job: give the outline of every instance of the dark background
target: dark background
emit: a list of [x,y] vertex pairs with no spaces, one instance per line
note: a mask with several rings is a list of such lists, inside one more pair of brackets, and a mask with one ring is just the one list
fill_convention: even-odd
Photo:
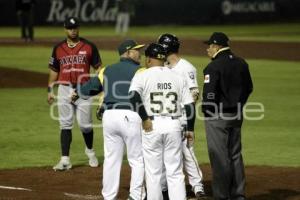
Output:
[[[217,24],[241,23],[274,22],[300,21],[300,0],[227,0],[233,4],[244,3],[273,3],[275,6],[275,10],[271,12],[236,12],[229,15],[224,15],[222,11],[222,5],[226,0],[143,0],[137,0],[135,4],[135,13],[130,24],[137,25],[170,24],[177,25]],[[81,7],[85,2],[93,1],[96,3],[96,7],[101,7],[104,0],[36,0],[37,4],[35,8],[35,24],[40,25],[53,25],[62,23],[62,19],[49,22],[47,20],[51,6],[51,2],[56,1],[62,1],[64,5],[64,8],[73,8],[75,5],[75,1],[81,2]],[[0,26],[9,26],[18,25],[15,8],[15,0],[0,0]],[[114,24],[114,19],[107,20],[85,21],[86,24]],[[115,0],[108,0],[108,8],[112,8],[115,4]],[[87,12],[92,12],[94,8],[89,8]]]

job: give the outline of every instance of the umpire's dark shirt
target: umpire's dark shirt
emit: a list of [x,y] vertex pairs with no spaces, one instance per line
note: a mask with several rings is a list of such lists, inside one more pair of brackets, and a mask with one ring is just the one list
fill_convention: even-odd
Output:
[[203,97],[202,106],[202,111],[205,116],[214,116],[209,113],[235,113],[243,107],[253,89],[253,87],[248,65],[245,60],[236,56],[235,57],[229,49],[221,51],[217,54],[203,71],[204,75]]

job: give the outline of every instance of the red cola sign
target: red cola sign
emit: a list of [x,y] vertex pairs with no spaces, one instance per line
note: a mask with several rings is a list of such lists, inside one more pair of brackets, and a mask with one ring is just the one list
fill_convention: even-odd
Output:
[[112,1],[106,0],[72,0],[68,1],[58,0],[51,0],[51,4],[47,18],[47,22],[63,22],[67,17],[74,16],[78,18],[83,22],[106,22],[115,21],[116,19],[117,10],[114,4],[111,4]]

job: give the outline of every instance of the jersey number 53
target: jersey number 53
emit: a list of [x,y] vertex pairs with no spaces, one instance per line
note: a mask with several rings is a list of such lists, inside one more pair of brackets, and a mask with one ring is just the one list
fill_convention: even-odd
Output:
[[150,108],[153,113],[157,113],[158,114],[162,113],[166,110],[169,113],[176,113],[178,108],[177,105],[178,96],[177,93],[173,92],[168,92],[165,96],[163,92],[153,92],[151,93],[150,94],[150,100],[151,108]]

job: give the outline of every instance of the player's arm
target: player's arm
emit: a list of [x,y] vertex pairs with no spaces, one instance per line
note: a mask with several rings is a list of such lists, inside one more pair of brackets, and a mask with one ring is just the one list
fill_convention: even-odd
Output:
[[186,114],[187,122],[187,126],[186,130],[184,134],[187,140],[187,146],[189,147],[193,145],[194,141],[194,129],[196,114],[194,99],[193,99],[192,95],[189,90],[188,87],[186,80],[186,78],[183,82],[182,95],[181,93],[182,99],[182,103],[184,106]]
[[53,88],[53,87],[58,78],[58,72],[56,72],[51,69],[49,71],[48,87],[47,92],[48,90],[48,94],[47,101],[50,106],[54,101],[55,97],[54,99]]
[[133,110],[138,113],[142,120],[143,121],[147,120],[149,117],[143,104],[140,94],[136,91],[132,91],[129,93],[130,99],[130,101],[133,107]]
[[91,78],[86,83],[77,86],[76,93],[72,95],[76,95],[77,92],[78,97],[80,97],[84,99],[88,99],[89,97],[94,96],[102,92],[103,91],[104,73],[104,72],[106,68],[101,68],[97,76],[95,76]]
[[58,47],[55,47],[52,52],[52,54],[49,61],[48,65],[49,69],[48,87],[48,96],[47,100],[49,105],[51,105],[54,101],[53,86],[54,88],[55,83],[58,79],[60,68],[59,62],[56,56],[56,48]]
[[147,132],[153,131],[152,130],[152,122],[147,113],[142,101],[140,94],[136,91],[130,91],[129,96],[130,94],[130,101],[132,105],[133,109],[133,111],[137,112],[141,118],[143,122],[142,125],[143,125],[143,129]]
[[143,122],[142,125],[145,132],[149,132],[152,131],[152,122],[148,115],[144,105],[142,99],[140,95],[142,93],[143,89],[143,79],[140,74],[142,73],[136,73],[132,80],[129,90],[129,94],[131,105],[132,103],[133,111],[134,111],[138,113],[141,118]]
[[184,71],[184,77],[186,78],[187,84],[188,87],[190,91],[195,103],[199,98],[199,91],[197,79],[197,71],[195,67],[191,64],[189,65],[187,65],[187,69],[188,70]]
[[199,88],[197,87],[192,87],[194,88],[190,88],[190,93],[191,93],[195,103],[198,101],[200,95]]
[[193,103],[189,103],[191,104],[185,104],[184,107],[186,112],[187,120],[187,129],[188,131],[192,131],[193,133],[194,129],[196,115],[195,104]]
[[102,62],[99,52],[97,48],[94,44],[91,43],[92,49],[91,61],[91,65],[95,71],[97,74],[101,68]]
[[71,97],[71,102],[74,103],[75,103],[78,98],[87,99],[100,93],[103,92],[104,73],[104,72],[106,68],[101,68],[97,76],[95,76],[91,78],[85,83],[81,85],[77,85],[77,87],[75,91],[73,93]]

